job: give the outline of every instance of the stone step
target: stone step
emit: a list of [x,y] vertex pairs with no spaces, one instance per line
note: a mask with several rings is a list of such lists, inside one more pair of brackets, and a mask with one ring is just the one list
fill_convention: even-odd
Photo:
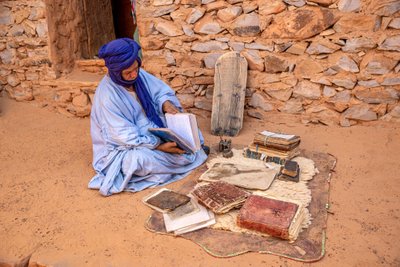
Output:
[[76,60],[75,63],[75,69],[77,69],[86,72],[92,73],[103,74],[107,73],[107,68],[105,67],[104,60],[100,59],[90,59],[88,60]]

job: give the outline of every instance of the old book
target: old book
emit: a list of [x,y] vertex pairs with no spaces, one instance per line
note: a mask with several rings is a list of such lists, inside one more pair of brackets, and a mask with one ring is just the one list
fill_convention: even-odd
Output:
[[150,195],[143,198],[143,203],[156,210],[163,213],[169,212],[174,210],[180,206],[184,205],[190,201],[190,197],[170,190],[166,188],[163,188],[158,191]]
[[294,176],[289,176],[282,173],[280,173],[277,177],[277,179],[287,181],[295,182],[299,182],[300,174],[299,172],[293,177]]
[[300,141],[300,137],[296,135],[285,134],[272,132],[268,131],[263,131],[261,132],[256,134],[254,139],[255,143],[261,143],[261,144],[266,146],[269,144],[275,144],[288,145],[296,143]]
[[285,159],[290,159],[298,155],[299,155],[300,151],[299,152],[299,147],[296,147],[295,149],[288,151],[278,150],[270,148],[268,148],[254,144],[250,144],[248,147],[250,150],[264,154],[267,156],[274,157],[279,157]]
[[167,128],[149,128],[149,132],[159,137],[162,141],[167,142],[171,141],[176,142],[179,147],[189,153],[193,153],[200,150],[201,146],[200,142],[199,131],[196,118],[194,114],[187,113],[183,113],[171,114],[167,113],[165,116],[166,118]]
[[215,223],[215,217],[213,213],[202,206],[198,204],[195,198],[191,197],[191,201],[184,205],[177,208],[173,211],[168,213],[164,213],[163,216],[166,229],[167,232],[173,232],[177,235],[197,230],[206,227]]
[[279,172],[278,170],[274,169],[268,169],[264,167],[250,166],[240,164],[232,163],[218,163],[213,164],[208,170],[199,177],[199,181],[206,181],[210,182],[223,181],[243,188],[260,190],[264,190],[268,189],[275,178]]
[[240,210],[237,219],[237,226],[263,233],[276,237],[289,240],[294,240],[301,229],[301,224],[304,219],[304,210],[302,206],[298,204],[290,202],[255,195],[251,195],[246,201]]
[[289,160],[287,161],[286,161],[282,169],[282,174],[289,176],[294,177],[299,173],[299,167],[298,163],[294,161]]
[[246,191],[228,183],[220,181],[218,181],[196,187],[192,192],[193,196],[195,196],[199,202],[207,207],[217,214],[225,213],[234,208],[241,206],[246,199],[250,194]]
[[265,142],[262,140],[258,140],[256,139],[252,142],[255,144],[260,146],[261,147],[269,148],[277,150],[288,151],[292,150],[296,148],[300,145],[300,141],[298,141],[294,143],[285,145],[283,144],[279,144],[271,142]]

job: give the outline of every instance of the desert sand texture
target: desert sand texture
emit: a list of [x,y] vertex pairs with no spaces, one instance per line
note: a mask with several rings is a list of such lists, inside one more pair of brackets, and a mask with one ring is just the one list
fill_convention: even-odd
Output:
[[[232,139],[235,145],[244,146],[252,140],[254,132],[266,129],[300,135],[302,139],[301,148],[330,153],[337,157],[337,165],[332,177],[330,196],[331,204],[327,230],[326,256],[317,263],[302,263],[272,255],[250,253],[230,258],[220,259],[209,255],[201,247],[185,239],[155,234],[146,230],[144,225],[152,210],[142,204],[141,199],[146,195],[159,189],[151,189],[136,193],[123,193],[105,198],[96,191],[87,189],[87,183],[94,174],[91,165],[92,156],[89,119],[69,118],[37,104],[16,102],[5,97],[0,97],[0,262],[13,263],[32,253],[31,261],[50,266],[312,266],[400,266],[400,185],[400,125],[381,121],[345,128],[302,124],[297,116],[269,113],[264,121],[245,117],[244,126],[239,136]],[[215,147],[220,138],[210,135],[210,113],[196,112],[207,143]],[[172,189],[178,189],[183,180],[167,186]]]

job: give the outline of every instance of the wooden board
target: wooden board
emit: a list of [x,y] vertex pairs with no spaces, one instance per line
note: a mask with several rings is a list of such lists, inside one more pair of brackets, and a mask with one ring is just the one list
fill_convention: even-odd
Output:
[[248,64],[245,58],[237,52],[228,52],[219,58],[216,63],[214,81],[214,87],[212,111],[211,122],[211,132],[213,135],[224,136],[236,136],[242,128],[246,85],[247,81],[247,68]]

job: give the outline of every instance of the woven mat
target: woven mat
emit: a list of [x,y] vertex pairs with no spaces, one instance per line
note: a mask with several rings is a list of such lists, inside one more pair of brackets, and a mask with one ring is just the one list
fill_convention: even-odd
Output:
[[[247,234],[207,228],[181,235],[181,237],[192,241],[199,245],[207,252],[216,257],[230,257],[249,252],[267,253],[305,262],[312,262],[320,260],[325,255],[325,240],[327,213],[327,208],[329,201],[329,185],[331,173],[335,166],[336,160],[333,156],[325,153],[311,152],[302,150],[301,156],[312,159],[319,171],[308,184],[312,194],[312,201],[308,207],[313,219],[310,226],[302,231],[296,241],[292,243],[272,237],[265,237]],[[145,226],[150,231],[157,233],[170,235],[165,229],[162,214],[158,212],[154,212],[149,218]],[[204,165],[194,171],[186,178],[187,182],[182,187],[179,191],[184,194],[189,193],[197,182],[197,178],[206,171],[206,166]]]

